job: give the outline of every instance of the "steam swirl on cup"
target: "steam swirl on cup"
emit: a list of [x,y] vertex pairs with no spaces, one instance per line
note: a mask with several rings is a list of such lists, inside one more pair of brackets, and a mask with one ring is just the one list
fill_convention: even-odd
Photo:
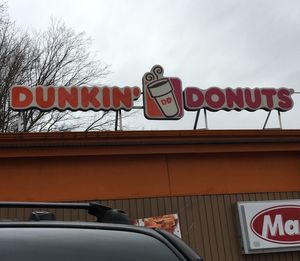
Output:
[[151,71],[156,77],[156,79],[158,79],[163,77],[164,70],[163,69],[160,65],[158,65],[154,66],[151,70]]
[[154,74],[149,72],[149,73],[146,74],[144,78],[146,79],[146,81],[150,82],[156,80],[157,78],[155,74],[154,76]]

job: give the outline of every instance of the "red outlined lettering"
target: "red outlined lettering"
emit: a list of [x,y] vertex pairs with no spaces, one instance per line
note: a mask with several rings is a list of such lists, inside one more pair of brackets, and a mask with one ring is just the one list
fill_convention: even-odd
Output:
[[81,90],[81,106],[85,109],[91,106],[92,106],[93,109],[97,109],[100,108],[100,103],[98,99],[97,98],[98,92],[99,94],[99,89],[95,87],[90,88],[86,87],[82,87]]
[[225,103],[225,96],[221,89],[220,89],[216,87],[212,87],[208,89],[205,94],[205,99],[207,104],[210,108],[210,109],[214,111],[219,109],[223,107]]
[[132,99],[132,95],[130,87],[118,88],[119,87],[114,87],[113,86],[112,91],[113,107],[117,109],[121,108],[122,106],[125,110],[129,110],[133,105]]
[[204,102],[204,96],[201,90],[197,88],[193,87],[187,87],[184,91],[184,101],[185,109],[188,110],[195,110],[199,109],[203,106]]
[[11,92],[10,99],[11,99],[10,104],[13,109],[18,110],[22,109],[23,108],[28,108],[32,105],[33,99],[33,95],[30,89],[31,88],[29,88],[25,86],[14,86],[11,88]]
[[240,110],[244,108],[244,102],[243,89],[241,88],[234,89],[230,88],[228,88],[225,90],[226,98],[226,104],[228,109],[240,109]]
[[72,109],[77,109],[78,107],[78,88],[74,87],[67,88],[61,87],[59,87],[58,90],[58,101],[59,107],[62,109],[66,109],[64,108],[69,107]]
[[[55,98],[55,88],[51,86],[45,88],[42,86],[37,86],[35,92],[36,99],[36,103],[37,107],[39,107],[44,110],[46,110],[54,106]],[[46,98],[45,96],[46,93]]]
[[266,100],[266,105],[268,109],[273,109],[274,107],[273,96],[275,96],[277,94],[276,89],[268,88],[261,90],[261,94],[265,96]]
[[291,97],[290,96],[293,92],[293,90],[283,89],[285,88],[280,88],[277,94],[279,99],[278,106],[280,110],[285,111],[290,110],[293,106],[293,101]]
[[253,89],[248,88],[244,89],[245,102],[247,106],[245,106],[245,109],[248,110],[253,111],[259,109],[261,105],[262,101],[261,97],[261,93],[260,89],[257,88]]

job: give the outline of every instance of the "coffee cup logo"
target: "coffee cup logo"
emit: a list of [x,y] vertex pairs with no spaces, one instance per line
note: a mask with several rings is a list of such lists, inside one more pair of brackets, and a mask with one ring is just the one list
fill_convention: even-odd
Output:
[[182,91],[181,82],[179,78],[171,77],[171,78],[163,76],[164,70],[160,65],[155,65],[150,72],[146,73],[143,78],[144,101],[145,107],[144,113],[146,118],[151,119],[179,119],[183,116],[183,112]]

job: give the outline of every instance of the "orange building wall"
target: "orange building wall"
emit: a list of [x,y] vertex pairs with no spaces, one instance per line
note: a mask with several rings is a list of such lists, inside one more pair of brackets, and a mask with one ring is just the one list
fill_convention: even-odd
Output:
[[222,194],[264,192],[300,191],[300,131],[159,131],[153,132],[69,133],[2,135],[0,139],[0,201],[68,201],[98,199],[118,199],[152,197],[215,194]]

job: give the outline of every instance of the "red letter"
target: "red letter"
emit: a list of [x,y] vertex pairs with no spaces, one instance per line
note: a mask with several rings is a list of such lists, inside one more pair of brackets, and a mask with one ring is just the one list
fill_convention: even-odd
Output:
[[90,104],[92,105],[92,109],[99,109],[100,105],[100,103],[97,99],[96,96],[98,95],[99,91],[97,87],[88,88],[86,87],[82,87],[81,92],[81,97],[82,107],[84,108],[88,108]]
[[104,109],[109,109],[111,105],[111,88],[107,87],[103,87],[102,90],[102,102]]
[[271,110],[274,108],[273,96],[276,95],[276,90],[274,89],[268,88],[270,89],[262,89],[261,92],[262,95],[265,95],[266,99],[266,104],[261,104],[265,107],[266,105],[270,111]]
[[277,93],[279,99],[278,106],[279,107],[278,109],[282,111],[286,111],[292,109],[293,105],[293,101],[291,97],[291,91],[288,89],[284,88],[280,88],[278,91],[278,95]]
[[[70,109],[77,109],[78,107],[78,89],[75,87],[67,87],[69,88],[63,87],[59,87],[58,90],[58,102],[59,108],[57,108],[61,110]],[[67,103],[68,101],[68,105],[67,107]]]
[[128,87],[121,88],[115,87],[114,86],[112,90],[113,98],[113,104],[114,110],[122,109],[129,110],[132,108],[133,104],[131,89]]
[[32,104],[33,98],[32,90],[28,87],[24,86],[12,86],[11,89],[10,100],[11,100],[10,104],[12,108],[12,109],[19,110],[25,109],[29,108]]
[[184,99],[185,103],[184,105],[186,110],[191,110],[189,111],[201,109],[202,106],[204,102],[204,97],[202,92],[200,89],[193,87],[187,87],[184,91]]
[[[259,88],[253,89],[246,88],[244,91],[246,104],[247,104],[248,108],[247,107],[244,109],[252,111],[259,109],[261,105],[261,94]],[[253,100],[254,97],[254,102]]]
[[[43,110],[46,110],[50,108],[54,105],[55,95],[55,90],[53,87],[49,87],[37,86],[36,89],[36,102],[38,107]],[[44,99],[44,91],[47,91],[47,95],[46,99]]]
[[226,88],[225,93],[226,93],[226,97],[228,109],[232,109],[239,110],[243,109],[244,105],[243,90],[240,88],[238,88],[234,90],[230,88]]
[[220,89],[216,87],[212,87],[208,89],[205,94],[205,99],[208,106],[209,106],[208,109],[211,110],[215,111],[222,108],[224,106],[225,102],[225,96],[221,89]]

